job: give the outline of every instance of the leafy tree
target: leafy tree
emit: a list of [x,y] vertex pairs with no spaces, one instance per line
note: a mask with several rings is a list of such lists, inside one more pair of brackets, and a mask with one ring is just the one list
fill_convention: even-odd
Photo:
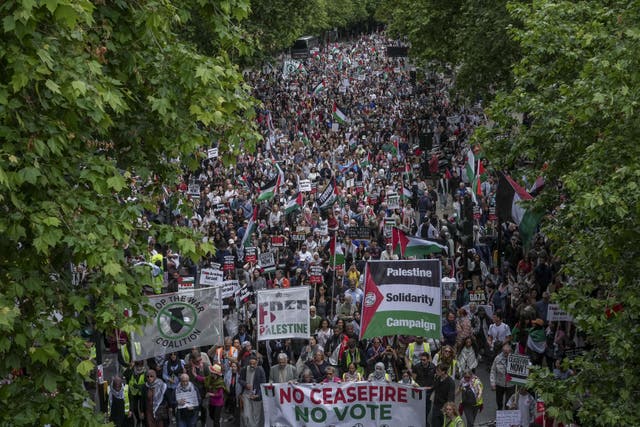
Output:
[[[532,2],[513,2],[509,9],[514,19],[524,24],[512,33],[518,43],[523,56],[514,67],[515,86],[513,91],[500,95],[488,112],[497,125],[479,136],[481,140],[490,140],[486,147],[492,162],[507,168],[518,168],[532,176],[547,162],[544,174],[549,185],[535,204],[554,215],[547,219],[544,228],[570,279],[570,283],[553,297],[575,317],[575,325],[585,336],[591,349],[571,363],[578,374],[565,381],[555,380],[545,369],[534,372],[532,384],[546,402],[549,414],[565,422],[575,420],[588,426],[640,425],[640,379],[636,374],[640,359],[637,349],[640,344],[638,278],[637,269],[640,250],[639,145],[638,96],[640,92],[640,32],[638,28],[640,9],[638,2],[537,0]],[[517,118],[524,114],[528,117],[524,126]]]
[[507,35],[507,30],[518,21],[506,11],[507,0],[477,2],[465,0],[454,0],[445,2],[434,0],[385,0],[380,6],[377,17],[387,23],[391,33],[400,36],[407,36],[411,44],[411,55],[420,60],[444,67],[452,67],[456,72],[456,88],[465,95],[490,99],[496,90],[510,88],[511,82],[511,66],[519,57],[518,45]]
[[[214,11],[206,17],[218,28],[210,52],[215,55],[204,55],[187,39],[181,36],[190,13],[210,2],[152,1],[145,2],[69,0],[7,0],[0,4],[3,39],[0,50],[0,231],[4,238],[0,242],[0,377],[5,378],[14,369],[22,368],[27,373],[0,387],[0,424],[16,426],[57,425],[71,426],[100,424],[93,410],[82,405],[89,398],[82,385],[93,368],[89,347],[79,331],[88,326],[100,331],[131,330],[142,322],[141,280],[128,269],[123,250],[145,254],[146,238],[153,237],[178,249],[185,256],[196,258],[214,248],[186,229],[172,228],[154,222],[149,229],[136,226],[146,212],[154,212],[163,197],[162,184],[173,186],[181,172],[180,162],[195,166],[199,148],[218,140],[223,157],[230,162],[241,149],[251,150],[258,136],[251,125],[254,104],[239,72],[225,52],[224,42],[235,37],[233,19],[239,20],[249,11],[246,0],[210,1]],[[79,283],[71,280],[70,264],[86,263],[88,276]],[[131,319],[121,316],[126,307],[134,311]]]

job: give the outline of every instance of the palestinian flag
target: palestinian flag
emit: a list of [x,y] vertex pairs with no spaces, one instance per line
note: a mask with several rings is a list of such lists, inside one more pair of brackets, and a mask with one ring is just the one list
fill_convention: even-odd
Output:
[[359,165],[361,169],[365,168],[369,165],[371,164],[371,152],[367,153],[367,157],[361,161],[360,160]]
[[435,253],[448,252],[448,250],[446,246],[434,241],[408,236],[399,228],[394,227],[392,233],[392,247],[395,253],[404,257],[415,256],[422,256]]
[[476,167],[475,156],[472,150],[467,151],[467,161],[465,167],[466,175],[469,183],[473,186],[475,182],[476,174]]
[[409,188],[407,186],[403,186],[403,189],[401,197],[406,200],[408,200],[412,199],[413,195],[413,191]]
[[350,120],[337,106],[335,102],[333,105],[333,118],[337,121],[342,124],[348,123]]
[[482,196],[482,186],[481,184],[487,180],[487,175],[485,170],[484,165],[480,159],[479,159],[477,163],[477,171],[476,178],[473,185],[474,191],[478,196]]
[[511,221],[518,225],[524,246],[528,247],[539,222],[542,216],[539,212],[534,212],[521,206],[520,202],[534,199],[523,187],[522,187],[513,180],[508,174],[500,173],[497,191],[496,192],[496,212],[500,220],[505,221]]
[[258,210],[257,205],[254,209],[252,217],[249,221],[241,242],[241,247],[248,247],[253,246],[251,240],[251,235],[256,232],[258,223],[257,218],[258,214]]
[[330,242],[330,265],[334,266],[339,265],[345,265],[345,257],[342,248],[341,244],[338,244],[336,240],[336,235],[334,235]]
[[260,193],[256,200],[259,202],[266,201],[273,199],[277,191],[278,186],[279,176],[276,176],[260,188]]
[[316,96],[323,92],[325,89],[326,91],[326,86],[323,80],[314,88],[313,92],[313,96]]
[[301,192],[299,192],[296,197],[293,198],[286,203],[285,208],[285,214],[288,214],[302,208],[303,198],[303,196]]

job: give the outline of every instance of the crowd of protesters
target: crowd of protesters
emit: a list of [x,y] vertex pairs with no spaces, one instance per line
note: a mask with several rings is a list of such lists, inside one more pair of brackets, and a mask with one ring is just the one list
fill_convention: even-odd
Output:
[[[393,43],[380,32],[341,43],[329,44],[285,72],[268,66],[245,75],[262,104],[256,118],[264,139],[253,152],[244,152],[233,166],[225,167],[217,157],[204,155],[200,168],[166,190],[166,203],[140,220],[143,224],[168,223],[198,229],[218,250],[196,264],[151,239],[145,260],[159,270],[158,291],[175,292],[182,277],[197,277],[200,269],[234,260],[235,268],[225,273],[250,292],[277,287],[309,286],[311,337],[308,341],[294,340],[257,341],[255,326],[255,300],[250,293],[226,300],[224,345],[133,363],[123,355],[124,378],[115,378],[109,393],[113,420],[119,425],[164,426],[175,416],[182,427],[205,423],[207,412],[217,427],[224,420],[246,426],[262,425],[261,384],[267,382],[298,382],[383,381],[410,384],[428,388],[426,426],[472,426],[489,389],[495,391],[498,410],[508,407],[521,409],[523,426],[534,422],[533,399],[523,387],[517,394],[506,376],[506,359],[511,352],[529,355],[533,364],[548,366],[561,379],[572,373],[562,361],[566,350],[576,345],[577,336],[568,323],[546,321],[550,295],[566,283],[542,235],[524,245],[516,224],[497,221],[494,210],[497,179],[480,149],[469,144],[475,127],[485,121],[480,107],[467,107],[449,95],[451,81],[440,75],[416,72],[404,58],[388,58],[384,47]],[[444,277],[455,279],[456,289],[444,302],[441,340],[399,335],[359,340],[364,269],[367,261],[401,259],[388,234],[389,218],[406,233],[442,243],[448,250],[428,257],[441,259]],[[268,272],[259,262],[245,260],[245,247],[255,247],[258,253],[273,252],[276,272]],[[471,152],[488,172],[475,184],[464,167]],[[343,266],[330,262],[329,242],[335,238],[346,258]],[[337,198],[327,206],[318,206],[317,195],[333,184]],[[258,202],[262,190],[276,178],[275,196]],[[312,267],[322,266],[322,283],[310,283]],[[476,374],[479,369],[490,371],[490,384],[483,384]],[[312,191],[300,192],[300,181],[310,181]],[[302,200],[299,210],[288,211],[291,200]],[[388,197],[400,194],[399,208]],[[193,214],[186,216],[184,206],[192,207]]]

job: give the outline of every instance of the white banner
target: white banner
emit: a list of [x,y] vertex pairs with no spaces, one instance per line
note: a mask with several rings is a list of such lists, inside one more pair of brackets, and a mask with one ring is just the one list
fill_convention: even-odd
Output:
[[573,317],[565,311],[560,308],[558,304],[548,304],[547,317],[547,322],[558,321],[562,321],[573,322]]
[[186,349],[223,343],[223,330],[222,307],[219,288],[203,288],[194,290],[194,295],[190,296],[179,293],[164,294],[149,297],[149,304],[156,309],[156,313],[150,316],[150,321],[142,331],[131,333],[131,354],[133,360],[142,360]]
[[352,383],[296,384],[279,383],[273,384],[262,384],[263,405],[265,418],[265,427],[303,426],[310,427],[352,427],[356,426],[377,427],[391,426],[416,427],[424,425],[426,417],[425,410],[426,391],[421,388],[392,383],[350,382]]
[[282,339],[287,338],[299,338],[308,339],[310,335],[309,314],[309,287],[300,287],[280,289],[261,290],[257,292],[258,324],[258,340]]
[[209,286],[219,285],[223,280],[223,271],[218,269],[202,269],[200,273],[200,279],[199,284]]
[[497,410],[496,413],[496,427],[504,427],[521,426],[521,415],[519,410]]

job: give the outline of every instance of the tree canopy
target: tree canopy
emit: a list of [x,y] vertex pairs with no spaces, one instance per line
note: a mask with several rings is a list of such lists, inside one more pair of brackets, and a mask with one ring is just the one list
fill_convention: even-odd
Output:
[[[577,374],[565,381],[554,380],[544,369],[534,373],[533,385],[545,401],[551,415],[565,422],[575,420],[590,426],[639,425],[638,377],[634,372],[640,361],[636,347],[640,345],[637,314],[639,308],[637,264],[640,242],[638,181],[640,177],[637,110],[640,87],[639,59],[640,33],[637,26],[640,10],[637,2],[577,2],[541,0],[532,2],[512,2],[508,8],[514,19],[524,24],[511,34],[521,47],[522,59],[514,64],[514,91],[499,95],[488,113],[497,126],[477,137],[479,141],[489,142],[485,147],[492,161],[500,166],[534,175],[543,169],[548,185],[536,204],[549,213],[544,228],[571,281],[554,296],[575,318],[575,326],[585,335],[590,350],[572,362]],[[513,118],[523,114],[528,116],[525,126]]]
[[[0,424],[27,426],[50,424],[71,426],[100,424],[91,408],[82,406],[88,396],[81,387],[93,367],[85,338],[79,332],[88,327],[99,331],[130,330],[142,321],[142,283],[128,268],[123,252],[145,253],[148,238],[171,244],[184,256],[195,257],[215,249],[186,229],[151,224],[150,228],[137,226],[145,212],[155,212],[164,196],[162,185],[175,186],[183,165],[196,166],[199,148],[217,143],[228,162],[242,149],[251,150],[258,136],[252,120],[255,103],[225,48],[239,33],[235,23],[248,15],[249,1],[202,2],[166,1],[133,2],[123,1],[10,0],[0,3],[3,41],[0,45],[0,172],[0,233],[0,377],[4,378],[16,368],[25,372],[0,389],[0,406],[12,409],[0,413]],[[206,54],[186,34],[184,28],[192,13],[208,5],[207,23],[217,29]],[[86,264],[86,280],[73,281],[70,265]],[[122,315],[127,307],[134,313],[129,319]]]

